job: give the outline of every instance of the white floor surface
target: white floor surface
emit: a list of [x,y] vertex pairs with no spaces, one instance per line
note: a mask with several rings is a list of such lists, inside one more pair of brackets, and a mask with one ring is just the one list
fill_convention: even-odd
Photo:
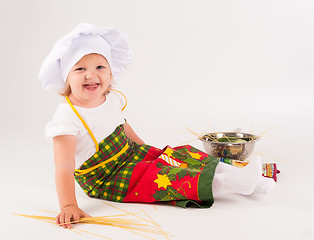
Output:
[[[307,143],[311,140],[311,135],[304,134],[298,135],[311,127],[311,121],[307,121],[298,129],[293,138],[302,137],[303,143],[295,141],[287,146],[288,141],[283,133],[276,148],[284,150],[278,159],[264,158],[264,160],[277,162],[281,171],[277,185],[271,194],[264,196],[253,195],[248,197],[236,195],[229,195],[216,200],[213,206],[209,209],[182,209],[177,207],[157,205],[109,203],[115,206],[132,213],[138,212],[144,217],[142,209],[156,222],[161,225],[163,230],[170,233],[169,239],[173,240],[186,239],[242,239],[300,239],[309,240],[314,239],[314,227],[313,160],[312,150]],[[53,161],[50,142],[41,137],[32,137],[30,143],[26,135],[19,144],[13,142],[14,136],[6,136],[5,147],[1,153],[1,158],[8,161],[2,161],[0,178],[1,188],[1,202],[0,206],[1,214],[1,239],[101,239],[101,237],[91,235],[87,233],[78,234],[68,230],[64,230],[52,224],[40,221],[13,215],[13,213],[36,215],[55,216],[55,214],[41,211],[41,210],[58,211],[58,204],[54,186]],[[117,229],[113,227],[79,224],[74,227],[98,234],[115,240],[126,239],[167,239],[164,235],[147,234],[148,238],[121,229]],[[121,211],[105,204],[100,200],[89,198],[77,187],[77,195],[80,206],[87,212],[93,216],[122,214]],[[266,148],[262,149],[257,147],[260,152],[268,152]],[[285,131],[279,125],[277,131]],[[52,157],[47,158],[47,153]]]

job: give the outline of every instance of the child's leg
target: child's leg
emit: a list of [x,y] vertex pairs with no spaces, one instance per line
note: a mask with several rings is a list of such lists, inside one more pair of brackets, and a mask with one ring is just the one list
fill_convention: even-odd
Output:
[[249,164],[243,168],[238,168],[231,166],[225,166],[228,164],[220,165],[225,163],[219,163],[217,167],[218,172],[216,171],[213,181],[212,187],[213,189],[213,193],[214,197],[215,197],[230,193],[236,193],[244,195],[249,195],[253,193],[256,187],[262,179],[262,165],[259,157],[256,157],[251,160]]
[[267,194],[271,192],[271,191],[275,186],[275,182],[273,178],[270,178],[262,177],[260,181],[257,185],[254,191],[254,193],[263,194]]
[[224,173],[230,171],[234,169],[234,166],[231,165],[226,163],[221,162],[220,161],[217,165],[215,173],[217,174],[220,173]]

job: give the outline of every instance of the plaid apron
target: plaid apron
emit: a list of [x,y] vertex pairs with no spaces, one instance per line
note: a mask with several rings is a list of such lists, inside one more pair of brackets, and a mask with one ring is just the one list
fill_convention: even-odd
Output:
[[[216,167],[219,161],[219,159],[209,155],[191,146],[187,145],[173,148],[167,145],[164,149],[160,149],[147,145],[140,145],[132,141],[126,136],[123,125],[118,125],[114,132],[99,143],[96,153],[87,160],[83,164],[79,169],[76,169],[74,175],[76,180],[88,196],[118,202],[135,202],[148,203],[163,202],[182,207],[196,206],[201,207],[210,207],[214,201],[212,193],[212,183]],[[80,118],[85,126],[84,121]]]

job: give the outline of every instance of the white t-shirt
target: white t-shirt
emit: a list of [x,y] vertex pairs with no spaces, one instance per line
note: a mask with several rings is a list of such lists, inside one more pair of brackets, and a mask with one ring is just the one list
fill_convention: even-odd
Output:
[[[46,137],[51,138],[61,135],[74,135],[77,139],[75,153],[76,168],[78,168],[95,153],[96,149],[95,144],[84,126],[67,102],[64,102],[59,104],[57,109],[53,117],[52,121],[48,122],[45,129]],[[119,93],[112,91],[106,96],[106,101],[102,104],[94,108],[85,108],[74,106],[91,130],[95,137],[98,143],[111,134],[115,130],[118,125],[126,123],[125,122],[122,112],[122,108],[125,106],[126,102],[125,98]]]

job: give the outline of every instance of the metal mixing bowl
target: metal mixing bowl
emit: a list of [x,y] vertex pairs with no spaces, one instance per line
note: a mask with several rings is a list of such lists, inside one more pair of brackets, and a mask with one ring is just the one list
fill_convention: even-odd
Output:
[[[209,133],[201,137],[200,139],[203,143],[206,153],[214,156],[220,158],[226,158],[238,160],[242,161],[246,159],[252,152],[255,146],[255,142],[259,140],[259,137],[251,134],[238,132],[217,132],[215,133]],[[240,138],[246,141],[244,142],[231,142],[229,141],[236,138]],[[218,142],[222,138],[229,140],[224,142]]]

